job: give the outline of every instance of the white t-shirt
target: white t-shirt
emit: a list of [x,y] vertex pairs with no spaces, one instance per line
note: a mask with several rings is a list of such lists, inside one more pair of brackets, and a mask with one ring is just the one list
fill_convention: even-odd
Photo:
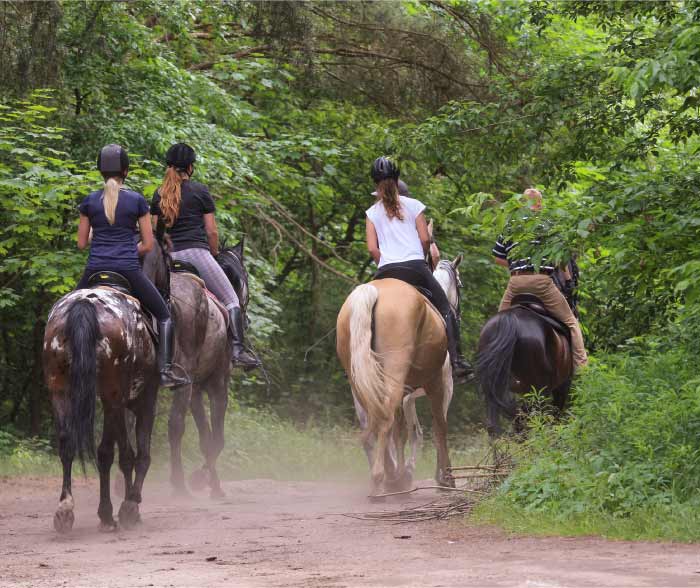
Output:
[[383,202],[379,201],[366,210],[366,215],[373,224],[377,232],[380,254],[379,267],[392,263],[397,263],[412,260],[421,260],[425,258],[416,225],[416,217],[425,210],[425,204],[415,199],[403,196],[399,196],[403,221],[395,217],[390,219],[387,215]]

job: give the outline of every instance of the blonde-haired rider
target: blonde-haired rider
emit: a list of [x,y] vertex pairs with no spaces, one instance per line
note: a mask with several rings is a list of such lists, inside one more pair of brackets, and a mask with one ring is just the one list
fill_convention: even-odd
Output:
[[[518,243],[510,241],[500,235],[492,251],[497,264],[509,269],[511,276],[499,307],[499,312],[509,308],[514,295],[528,293],[537,296],[552,315],[564,323],[571,331],[572,351],[575,367],[579,367],[587,363],[587,356],[580,326],[563,294],[556,287],[551,277],[556,268],[544,258],[537,272],[530,258],[520,258],[516,255]],[[533,188],[528,188],[524,193],[527,204],[533,214],[537,214],[542,208],[542,193]],[[540,244],[538,239],[534,244]]]

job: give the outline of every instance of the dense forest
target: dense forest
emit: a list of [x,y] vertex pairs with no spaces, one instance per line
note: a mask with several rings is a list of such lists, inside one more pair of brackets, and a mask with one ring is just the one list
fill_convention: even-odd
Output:
[[[128,184],[150,198],[162,178],[164,153],[172,142],[186,141],[199,152],[195,178],[208,184],[216,198],[221,229],[231,243],[245,237],[246,261],[252,276],[251,335],[266,365],[269,382],[259,373],[236,376],[231,392],[244,404],[269,406],[298,423],[313,417],[351,420],[350,394],[335,357],[333,329],[338,308],[353,286],[369,279],[374,270],[364,244],[364,210],[372,203],[369,167],[376,155],[396,157],[413,194],[427,204],[444,257],[462,254],[462,338],[470,356],[482,324],[496,309],[508,276],[492,260],[491,247],[507,219],[519,209],[521,191],[534,185],[544,193],[544,214],[556,230],[536,254],[562,259],[576,252],[581,267],[580,312],[592,365],[576,383],[571,419],[554,426],[535,423],[527,463],[505,487],[513,507],[565,517],[595,510],[623,517],[640,508],[683,509],[697,503],[700,478],[700,384],[694,364],[700,356],[700,199],[695,195],[700,178],[700,2],[430,0],[393,2],[86,1],[0,2],[0,376],[0,429],[14,436],[51,437],[51,416],[42,381],[40,354],[45,319],[54,301],[74,287],[86,258],[75,246],[78,201],[101,184],[93,162],[100,146],[114,141],[129,149],[132,165]],[[460,386],[450,419],[454,430],[481,426],[481,403],[474,386]]]

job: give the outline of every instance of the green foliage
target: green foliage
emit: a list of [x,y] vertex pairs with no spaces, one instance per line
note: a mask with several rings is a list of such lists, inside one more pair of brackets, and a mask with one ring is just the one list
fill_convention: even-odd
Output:
[[638,355],[622,354],[610,356],[588,368],[578,380],[570,418],[556,425],[541,417],[532,420],[533,430],[523,449],[518,468],[501,489],[498,502],[530,515],[541,514],[553,521],[565,522],[573,517],[626,519],[646,515],[651,511],[675,516],[697,507],[697,488],[700,481],[700,449],[697,442],[700,431],[700,383],[685,353],[672,349],[655,348]]

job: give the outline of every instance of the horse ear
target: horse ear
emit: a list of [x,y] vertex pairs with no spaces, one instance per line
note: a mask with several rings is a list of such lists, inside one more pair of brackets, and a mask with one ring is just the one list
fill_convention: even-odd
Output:
[[453,260],[452,265],[455,269],[460,265],[463,260],[463,254],[460,253],[457,257]]
[[428,232],[430,237],[432,238],[433,236],[434,226],[433,219],[431,218],[428,223]]
[[232,247],[232,250],[236,252],[240,259],[243,259],[244,247],[244,239],[240,239],[242,240]]

